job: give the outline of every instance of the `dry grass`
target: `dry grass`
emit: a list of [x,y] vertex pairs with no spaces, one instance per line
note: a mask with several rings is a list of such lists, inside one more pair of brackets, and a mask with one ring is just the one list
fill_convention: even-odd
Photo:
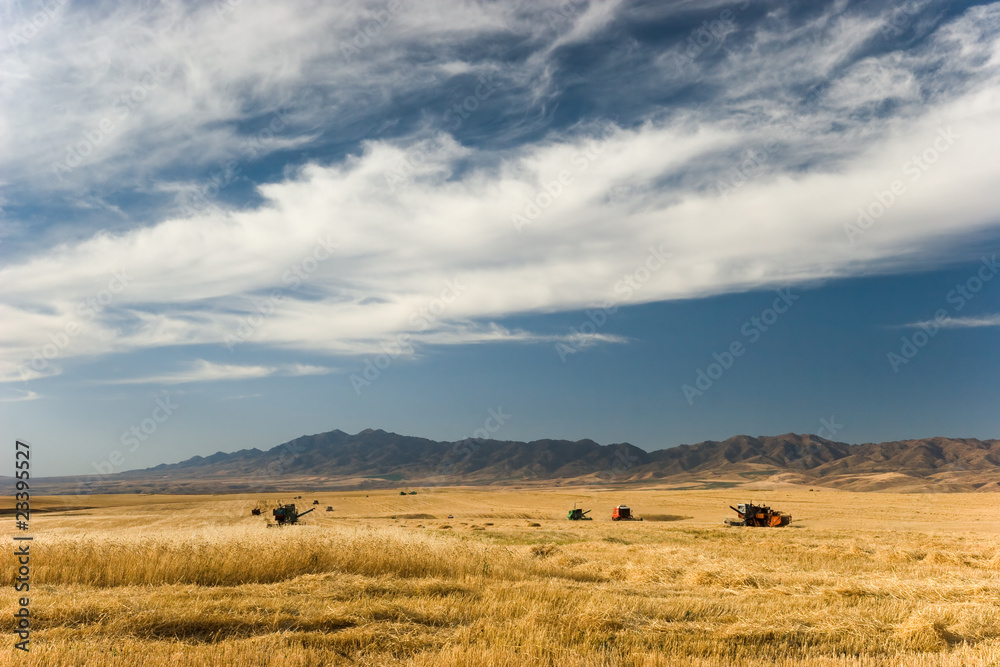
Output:
[[[519,501],[534,506],[541,526],[529,528],[518,506],[503,520],[499,506],[515,497],[489,492],[443,491],[398,501],[382,495],[322,494],[324,504],[336,505],[338,517],[309,515],[307,525],[273,530],[247,515],[257,498],[171,499],[94,499],[90,514],[50,515],[34,520],[37,538],[33,546],[33,645],[30,655],[4,653],[8,663],[51,666],[318,665],[659,666],[673,665],[942,666],[1000,665],[1000,541],[997,522],[979,522],[980,531],[958,530],[943,520],[929,532],[922,517],[911,527],[916,506],[935,516],[980,516],[999,509],[987,496],[903,496],[830,493],[824,504],[807,492],[767,500],[805,519],[787,529],[726,528],[696,515],[706,501],[724,509],[725,494],[628,492],[634,505],[696,519],[619,524],[600,517],[589,523],[557,518],[577,496],[555,491]],[[450,531],[405,521],[404,514],[445,516],[458,506]],[[840,525],[841,519],[868,506],[870,518],[851,528]],[[0,559],[10,580],[14,562],[8,549]],[[810,507],[833,509],[812,519]],[[8,585],[4,602],[10,609],[13,593]],[[471,522],[487,515],[495,525]],[[615,504],[603,497],[594,506]]]

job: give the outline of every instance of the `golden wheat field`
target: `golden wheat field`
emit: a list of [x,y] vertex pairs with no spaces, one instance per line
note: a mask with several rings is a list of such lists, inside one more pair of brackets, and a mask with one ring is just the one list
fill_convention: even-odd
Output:
[[[894,495],[802,490],[742,491],[431,489],[403,497],[396,490],[303,494],[299,509],[320,505],[297,526],[270,529],[249,511],[259,502],[292,501],[293,493],[262,496],[105,496],[34,499],[35,508],[54,510],[33,515],[31,653],[5,649],[6,663],[43,666],[328,665],[582,665],[845,665],[1000,665],[1000,494]],[[794,516],[788,528],[737,528],[720,525],[730,503],[761,500]],[[624,501],[645,522],[610,522],[611,507]],[[571,522],[564,517],[573,504],[592,510],[593,521]],[[2,565],[12,585],[15,559],[8,548]],[[13,587],[4,587],[6,609],[14,608]]]

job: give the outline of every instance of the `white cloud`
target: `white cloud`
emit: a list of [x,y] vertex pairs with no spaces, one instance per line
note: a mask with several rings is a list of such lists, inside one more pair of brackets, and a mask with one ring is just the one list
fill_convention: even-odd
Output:
[[[509,30],[529,34],[545,32],[537,18],[543,9],[520,3],[401,2],[403,9],[381,25],[377,20],[387,3],[274,3],[246,0],[237,4],[168,2],[153,6],[100,4],[68,5],[28,40],[0,39],[0,102],[5,110],[0,120],[0,144],[4,145],[3,167],[14,185],[30,182],[33,190],[87,192],[95,186],[119,191],[125,187],[182,188],[183,184],[162,183],[164,169],[212,168],[234,159],[245,163],[251,154],[245,143],[267,127],[270,113],[285,110],[289,125],[253,150],[268,153],[304,145],[332,118],[349,123],[367,116],[390,101],[383,91],[418,92],[462,67],[452,52],[462,41],[478,35]],[[0,25],[18,27],[21,19],[20,3],[0,4]],[[430,47],[439,57],[408,60],[404,54],[415,46]],[[379,33],[361,49],[349,50],[365,28]],[[70,170],[56,169],[76,152],[82,160]]]
[[[60,359],[179,345],[219,344],[236,335],[242,345],[330,354],[366,354],[405,334],[417,345],[556,340],[493,324],[509,315],[694,297],[882,271],[933,261],[942,236],[959,237],[999,223],[993,190],[1000,176],[993,149],[1000,137],[997,30],[999,10],[992,7],[973,9],[949,25],[924,51],[849,61],[885,21],[832,11],[793,28],[782,10],[733,52],[726,68],[703,67],[704,84],[721,89],[720,110],[677,111],[625,130],[597,120],[504,150],[464,145],[421,127],[405,140],[369,140],[352,156],[332,164],[316,160],[260,188],[262,206],[152,219],[124,231],[96,233],[39,249],[0,268],[1,378],[15,380],[58,373]],[[85,191],[144,181],[148,190],[185,190],[192,183],[151,180],[169,167],[197,162],[212,165],[239,156],[244,135],[235,128],[279,108],[288,108],[289,133],[266,146],[268,152],[312,140],[327,117],[345,125],[386,106],[385,96],[414,94],[459,72],[494,71],[537,94],[551,84],[552,49],[522,65],[462,61],[460,45],[480,35],[512,34],[549,45],[587,38],[609,23],[617,5],[594,5],[561,34],[550,31],[531,4],[428,4],[402,12],[350,60],[341,51],[369,14],[332,3],[264,5],[246,2],[219,18],[207,9],[170,3],[147,14],[128,8],[98,14],[89,22],[50,26],[0,72],[7,187],[26,184],[37,194],[55,187],[49,167],[82,132],[95,126],[151,64],[165,72],[123,124],[62,187]],[[200,362],[185,371],[125,381],[171,383],[309,373],[278,364],[247,366]],[[907,191],[852,245],[843,228],[895,180],[904,180]],[[760,171],[722,199],[718,179],[739,165],[747,148],[776,144]],[[948,127],[958,138],[916,182],[908,180],[903,164],[930,147]],[[793,122],[799,100],[787,92],[820,77],[833,77],[816,110]],[[622,282],[643,267],[650,246],[667,248],[671,258],[636,290]],[[81,304],[102,297],[115,270],[134,278],[91,316]],[[896,116],[860,121],[853,116],[888,98],[908,107]],[[944,75],[925,75],[928,63],[943,58],[955,89],[944,87]],[[405,58],[417,44],[441,55],[423,61]],[[588,342],[623,342],[609,333]],[[47,362],[25,366],[39,351]],[[515,216],[533,221],[518,231]],[[68,99],[81,111],[62,113]],[[448,292],[456,279],[466,287]]]
[[31,390],[12,389],[10,395],[0,396],[0,403],[21,402],[35,400],[42,398],[41,395]]
[[933,327],[950,328],[969,328],[992,327],[1000,327],[1000,314],[989,314],[975,317],[959,317],[955,318],[949,317],[938,320],[932,320],[920,322],[916,322],[905,325],[908,328],[929,328]]
[[[96,317],[68,348],[72,355],[166,345],[220,343],[254,313],[251,295],[279,291],[285,298],[248,341],[306,350],[353,353],[402,332],[423,333],[413,322],[422,309],[437,308],[436,342],[479,340],[483,334],[454,329],[454,322],[488,320],[516,313],[591,307],[613,298],[628,303],[680,298],[848,275],[860,264],[869,268],[900,260],[900,248],[909,248],[915,261],[933,245],[947,219],[949,233],[970,232],[996,222],[989,186],[1000,178],[1000,165],[989,157],[1000,130],[1000,95],[981,91],[910,124],[908,131],[861,151],[842,172],[789,175],[750,182],[723,201],[711,188],[697,194],[638,190],[630,196],[610,196],[622,184],[641,184],[669,176],[737,139],[723,130],[707,128],[692,134],[652,125],[622,133],[600,144],[570,137],[525,151],[498,170],[480,169],[449,179],[456,153],[446,140],[425,169],[389,192],[384,177],[404,155],[401,149],[377,142],[346,165],[308,167],[294,179],[263,188],[268,204],[256,210],[173,220],[116,236],[103,235],[0,269],[8,300],[7,345],[42,344],[74,318],[73,304],[99,293],[108,281],[108,267],[123,267],[134,279],[116,298],[108,317]],[[960,138],[854,246],[846,241],[844,226],[901,172],[902,163],[936,141],[938,128],[951,125]],[[664,245],[673,257],[626,299],[615,286],[644,261],[649,245]],[[338,243],[329,258],[317,263],[304,284],[320,298],[301,299],[282,277],[317,252],[317,240],[330,237]],[[532,201],[541,206],[532,224],[517,233],[511,216],[534,212]],[[468,287],[446,304],[442,294],[456,277]],[[562,172],[572,179],[554,199],[545,192]],[[18,302],[37,305],[32,313],[17,307]]]
[[153,384],[170,385],[200,382],[208,382],[230,380],[244,380],[276,376],[290,376],[321,375],[331,373],[333,369],[315,366],[297,364],[280,366],[220,364],[197,359],[187,369],[177,372],[154,376],[105,380],[106,384]]

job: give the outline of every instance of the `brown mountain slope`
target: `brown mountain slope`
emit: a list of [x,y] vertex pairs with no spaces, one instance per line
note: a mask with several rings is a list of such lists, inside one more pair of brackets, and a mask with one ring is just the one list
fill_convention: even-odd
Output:
[[239,491],[296,488],[334,488],[415,485],[488,484],[617,484],[748,485],[752,487],[798,484],[850,490],[935,491],[1000,491],[1000,440],[935,438],[852,445],[807,434],[750,437],[745,435],[648,452],[625,443],[604,446],[592,441],[538,440],[530,442],[475,440],[440,442],[369,429],[353,435],[338,430],[310,436],[304,436],[265,451],[253,449],[195,457],[179,463],[109,475],[35,480],[34,487],[58,493],[182,490],[186,492]]

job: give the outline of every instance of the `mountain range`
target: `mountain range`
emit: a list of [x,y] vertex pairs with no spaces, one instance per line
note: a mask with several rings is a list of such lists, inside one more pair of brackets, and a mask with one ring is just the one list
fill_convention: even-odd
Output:
[[722,441],[708,441],[648,452],[627,443],[601,445],[591,440],[570,441],[546,439],[527,442],[470,439],[454,442],[442,442],[368,429],[352,435],[339,430],[297,438],[268,450],[252,449],[194,457],[181,462],[114,474],[35,480],[50,493],[69,493],[68,484],[80,492],[237,492],[300,489],[336,489],[498,484],[517,485],[656,485],[671,488],[769,488],[807,486],[859,491],[925,492],[930,491],[1000,491],[1000,441],[941,437],[852,445],[813,435],[735,436]]

